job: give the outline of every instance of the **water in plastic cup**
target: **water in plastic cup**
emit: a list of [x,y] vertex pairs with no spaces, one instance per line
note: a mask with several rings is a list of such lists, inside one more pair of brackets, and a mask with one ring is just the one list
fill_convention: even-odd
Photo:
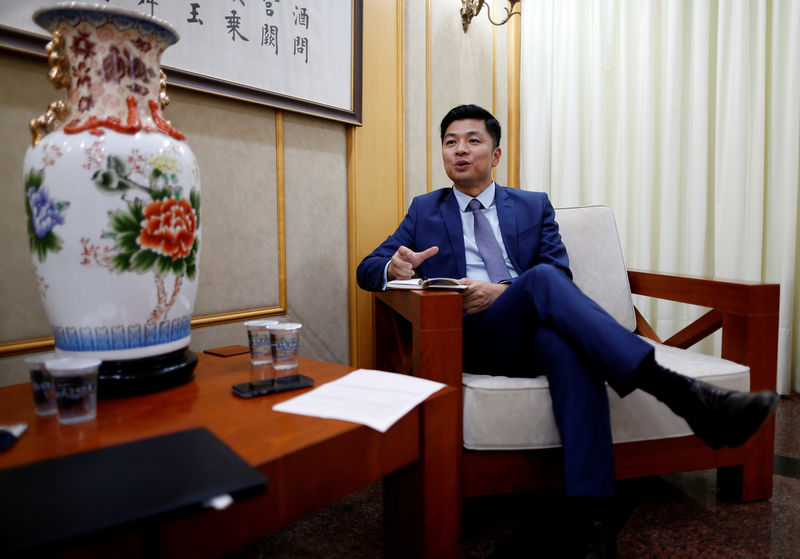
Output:
[[96,419],[97,381],[98,369],[102,361],[96,359],[76,357],[62,357],[46,361],[45,366],[50,373],[53,381],[58,417],[60,424],[71,424]]
[[298,352],[300,332],[302,325],[299,323],[280,323],[271,326],[269,330],[270,334],[273,366],[275,370],[284,370],[298,367],[297,351]]
[[45,362],[56,357],[55,353],[51,352],[26,358],[25,362],[28,367],[30,374],[35,410],[36,414],[42,416],[47,416],[56,414],[56,404],[52,379],[50,374],[45,367]]
[[275,377],[275,371],[271,364],[271,354],[270,356],[270,364],[255,364],[251,363],[250,368],[250,382],[265,380],[271,379]]
[[255,365],[262,365],[272,363],[272,358],[271,345],[269,333],[269,327],[279,323],[276,319],[259,319],[245,322],[244,324],[247,328],[250,351],[251,363]]

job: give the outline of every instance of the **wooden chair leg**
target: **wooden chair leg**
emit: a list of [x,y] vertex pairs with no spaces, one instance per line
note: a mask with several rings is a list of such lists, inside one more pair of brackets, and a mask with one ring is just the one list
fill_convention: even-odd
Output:
[[734,499],[744,502],[763,500],[769,499],[772,495],[773,487],[774,453],[774,442],[775,420],[773,416],[747,444],[744,464],[717,469],[717,485]]

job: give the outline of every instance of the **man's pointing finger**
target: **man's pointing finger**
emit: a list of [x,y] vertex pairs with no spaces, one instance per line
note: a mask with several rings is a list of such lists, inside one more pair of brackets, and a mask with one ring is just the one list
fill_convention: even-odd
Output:
[[422,262],[428,258],[437,254],[439,250],[437,246],[433,246],[421,252],[417,253],[417,266]]

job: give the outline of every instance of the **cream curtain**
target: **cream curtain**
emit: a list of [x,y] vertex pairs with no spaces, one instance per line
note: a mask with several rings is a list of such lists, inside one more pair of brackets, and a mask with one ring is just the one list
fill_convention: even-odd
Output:
[[[702,1],[698,0],[523,0],[522,6],[521,100],[521,183],[526,188],[548,191],[556,207],[605,203],[615,211],[628,267],[781,283],[778,383],[779,392],[800,391],[800,296],[798,239],[800,135],[800,2],[793,0]],[[668,336],[701,313],[701,309],[683,309],[673,304],[637,300],[637,305],[661,335]]]

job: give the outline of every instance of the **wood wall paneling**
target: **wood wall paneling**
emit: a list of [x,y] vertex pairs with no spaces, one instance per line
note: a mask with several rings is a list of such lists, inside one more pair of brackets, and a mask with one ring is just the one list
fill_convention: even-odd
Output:
[[398,116],[398,106],[402,101],[402,92],[399,81],[400,60],[398,54],[398,13],[402,13],[395,2],[364,2],[363,85],[363,126],[350,130],[348,148],[350,176],[348,192],[350,215],[350,255],[349,270],[351,286],[351,362],[356,366],[368,366],[372,361],[371,333],[372,295],[355,287],[355,269],[361,259],[383,241],[398,223],[398,192],[402,189],[398,144],[403,129]]

